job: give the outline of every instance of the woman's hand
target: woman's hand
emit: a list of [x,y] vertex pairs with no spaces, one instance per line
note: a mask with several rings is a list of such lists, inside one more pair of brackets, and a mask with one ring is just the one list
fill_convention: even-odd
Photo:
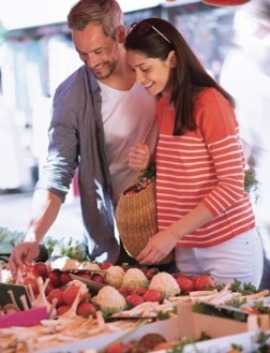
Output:
[[155,235],[150,238],[146,246],[137,257],[136,260],[142,264],[154,264],[159,262],[174,249],[178,241],[179,241],[187,234],[191,234],[194,230],[198,229],[203,225],[213,219],[214,217],[208,208],[204,204],[200,203],[191,211],[183,217],[174,223],[164,230],[160,231]]
[[141,264],[154,264],[159,262],[173,250],[175,246],[178,241],[178,236],[172,232],[168,229],[161,231],[155,235],[150,238],[146,246],[137,257],[136,260]]
[[147,168],[150,162],[151,155],[150,150],[147,144],[138,143],[132,147],[131,148],[129,152],[128,157],[129,163],[128,161],[129,167],[130,167],[135,170],[141,170]]

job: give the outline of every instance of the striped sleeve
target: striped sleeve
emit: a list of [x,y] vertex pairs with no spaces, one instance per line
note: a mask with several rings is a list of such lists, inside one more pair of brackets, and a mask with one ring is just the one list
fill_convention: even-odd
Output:
[[209,90],[206,99],[203,99],[197,113],[199,127],[214,165],[217,179],[217,184],[206,196],[202,201],[215,217],[216,216],[232,206],[245,196],[244,185],[244,159],[238,132],[238,125],[233,110],[227,101],[216,90]]

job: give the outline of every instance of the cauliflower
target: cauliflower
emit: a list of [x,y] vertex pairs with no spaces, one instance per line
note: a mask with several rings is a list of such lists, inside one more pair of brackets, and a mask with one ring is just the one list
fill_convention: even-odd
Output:
[[124,269],[120,266],[110,266],[106,271],[105,279],[105,283],[114,287],[117,288],[121,287],[125,273]]
[[66,287],[69,287],[76,286],[81,288],[81,293],[89,292],[88,288],[86,284],[79,280],[71,280],[73,281],[69,281],[66,285]]
[[123,281],[122,286],[124,286],[136,289],[139,288],[145,287],[145,289],[148,285],[148,280],[146,276],[140,269],[135,268],[131,268],[127,270],[123,278]]
[[13,283],[13,279],[11,271],[7,269],[1,269],[1,263],[0,265],[0,283],[11,283],[11,284]]
[[164,272],[160,272],[154,276],[151,281],[149,287],[149,289],[154,289],[160,291],[166,298],[178,295],[180,293],[180,289],[176,280],[173,276],[168,273]]
[[68,270],[75,270],[79,269],[80,265],[80,262],[76,260],[70,258],[66,256],[63,256],[52,261],[50,265],[51,265],[51,268],[56,269],[63,270],[61,271]]
[[97,295],[91,299],[94,305],[98,306],[103,312],[107,314],[111,314],[116,313],[125,309],[127,304],[125,299],[118,291],[118,290],[111,286],[107,285],[100,289]]
[[80,269],[84,270],[93,271],[99,271],[101,270],[99,265],[97,263],[93,263],[88,261],[85,261],[81,264]]

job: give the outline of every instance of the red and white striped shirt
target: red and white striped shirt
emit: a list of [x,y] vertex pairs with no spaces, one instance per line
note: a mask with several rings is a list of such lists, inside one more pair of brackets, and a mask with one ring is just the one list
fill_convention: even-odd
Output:
[[156,185],[158,221],[159,230],[163,230],[181,218],[195,208],[199,203],[203,203],[210,211],[214,215],[213,219],[192,233],[184,236],[178,243],[178,247],[206,247],[218,244],[254,228],[255,220],[249,196],[244,189],[244,159],[239,135],[238,126],[233,109],[228,101],[215,89],[211,88],[204,90],[196,100],[194,110],[197,129],[193,131],[186,131],[182,136],[173,136],[174,118],[174,110],[167,107],[167,96],[162,97],[158,106],[158,117],[160,124],[160,134],[156,154],[157,181]]

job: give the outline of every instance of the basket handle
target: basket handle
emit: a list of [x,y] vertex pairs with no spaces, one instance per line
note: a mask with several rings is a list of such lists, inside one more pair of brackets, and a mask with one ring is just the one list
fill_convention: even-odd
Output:
[[149,136],[152,129],[156,121],[156,117],[154,117],[154,118],[150,124],[141,142],[142,143],[144,144]]

